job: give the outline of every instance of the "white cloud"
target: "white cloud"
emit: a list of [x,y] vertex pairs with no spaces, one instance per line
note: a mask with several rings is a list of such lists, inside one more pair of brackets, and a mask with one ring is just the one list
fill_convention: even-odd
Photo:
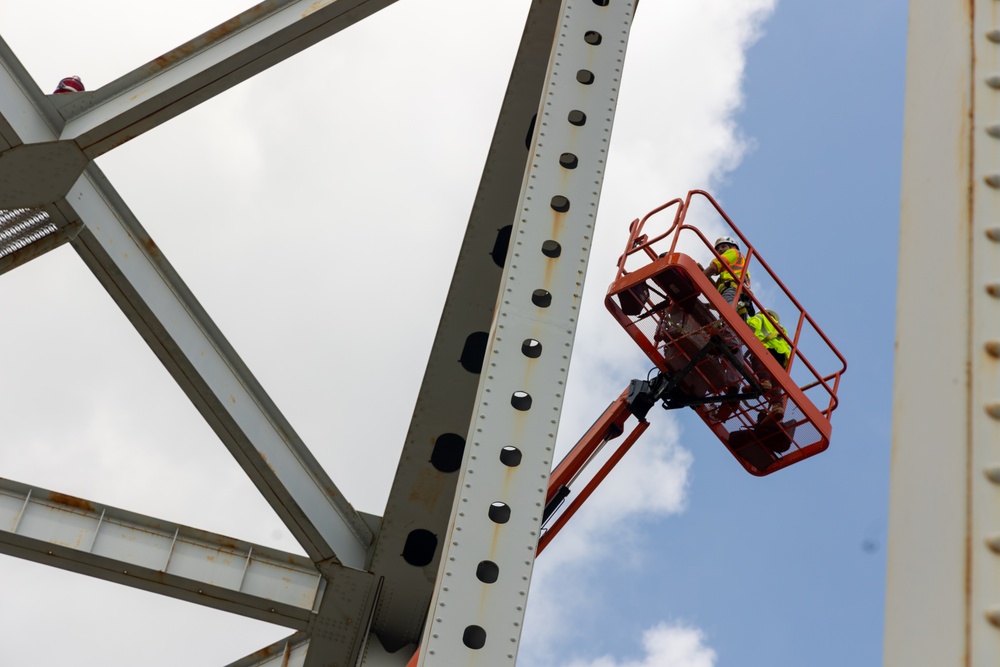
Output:
[[642,642],[644,655],[638,660],[631,659],[621,660],[608,656],[587,661],[576,659],[563,667],[714,667],[717,657],[716,652],[706,645],[704,633],[698,629],[680,624],[662,623],[644,632]]

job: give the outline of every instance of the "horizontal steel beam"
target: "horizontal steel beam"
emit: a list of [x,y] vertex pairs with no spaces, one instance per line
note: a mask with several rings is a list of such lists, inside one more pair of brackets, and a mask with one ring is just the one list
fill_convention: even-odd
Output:
[[91,160],[159,125],[395,2],[391,0],[266,0],[92,93],[62,96],[58,103],[67,122],[60,138],[75,142]]
[[86,500],[0,478],[0,552],[45,564],[296,629],[308,628],[327,585],[321,573],[307,558]]

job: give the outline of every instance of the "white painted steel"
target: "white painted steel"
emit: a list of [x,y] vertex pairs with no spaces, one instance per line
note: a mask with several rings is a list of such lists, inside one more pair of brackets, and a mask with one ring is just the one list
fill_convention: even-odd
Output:
[[[568,368],[634,4],[630,2],[567,2],[562,3],[562,18],[550,59],[546,92],[539,107],[531,165],[523,186],[477,399],[477,411],[469,432],[459,487],[418,664],[424,666],[513,665],[516,657]],[[517,447],[523,455],[519,465],[507,466],[499,458],[504,446]],[[521,352],[523,344],[531,339],[541,344],[541,356],[532,359]],[[560,245],[558,258],[542,252],[553,241]],[[579,124],[578,113],[586,115],[586,123]]]
[[315,562],[336,560],[353,568],[365,568],[367,550],[374,538],[371,530],[348,503],[221,334],[142,227],[106,181],[96,165],[91,164],[59,207],[69,218],[81,218],[86,226],[72,244],[213,428],[236,459]]
[[1000,51],[990,36],[999,27],[1000,4],[995,0],[948,3],[911,1],[904,142],[893,435],[884,663],[888,666],[1000,665],[1000,619],[993,616],[1000,607],[1000,557],[989,542],[1000,530],[1000,477],[989,474],[1000,462],[1000,415],[991,415],[990,406],[1000,399],[1000,379],[995,352],[1000,344],[1000,300],[990,293],[990,285],[1000,282],[1000,190],[989,182],[1000,170],[1000,141],[990,128],[1000,119],[1000,93],[989,84],[1000,68]]
[[94,158],[245,80],[395,2],[391,0],[272,0],[257,5],[185,44],[90,94],[60,96],[59,105],[67,121],[61,138],[74,141],[90,158]]
[[187,600],[295,628],[306,628],[319,605],[326,585],[321,574],[308,558],[192,528],[0,478],[0,552],[21,556],[43,563]]

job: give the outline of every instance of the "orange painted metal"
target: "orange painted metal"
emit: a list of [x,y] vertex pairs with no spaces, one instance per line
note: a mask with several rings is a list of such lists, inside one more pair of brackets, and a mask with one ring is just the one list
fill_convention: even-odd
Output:
[[[840,379],[847,367],[845,359],[710,194],[694,189],[683,199],[674,199],[632,223],[626,250],[619,259],[616,278],[610,287],[605,301],[607,308],[663,375],[671,377],[688,368],[678,387],[698,415],[748,472],[762,477],[821,452],[829,446],[832,413],[836,406]],[[723,233],[739,238],[747,266],[737,285],[737,295],[747,293],[759,313],[770,307],[779,310],[792,350],[787,370],[772,356],[722,295],[692,255],[722,260],[709,239],[687,219],[695,204],[705,206]],[[673,214],[663,233],[651,234],[646,230],[649,219],[664,213]],[[756,293],[767,293],[770,303],[763,303],[744,281],[751,272]],[[705,227],[703,209],[698,208],[699,222]],[[772,406],[785,412],[769,416]]]

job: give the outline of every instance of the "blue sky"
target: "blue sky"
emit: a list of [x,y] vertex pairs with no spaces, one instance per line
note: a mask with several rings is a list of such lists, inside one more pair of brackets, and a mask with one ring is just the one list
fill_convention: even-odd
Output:
[[[538,563],[519,662],[537,667],[741,667],[874,665],[881,663],[906,12],[904,0],[846,0],[837,4],[787,0],[643,0],[633,26],[559,441],[565,450],[632,378],[645,375],[648,364],[602,307],[630,220],[691,188],[709,189],[849,360],[828,452],[763,479],[749,476],[693,414],[655,412],[651,429]],[[400,3],[100,159],[99,164],[346,496],[361,510],[379,514],[383,507],[528,5],[526,0]],[[19,381],[0,388],[6,447],[0,447],[0,476],[292,551],[297,545],[71,250],[65,247],[0,278],[0,308],[19,315],[6,325],[5,345],[47,350],[45,364],[26,354],[10,359],[8,373]],[[288,634],[284,630],[0,556],[0,578],[12,584],[0,609],[0,658],[12,664],[131,664],[141,654],[144,664],[224,664]],[[152,24],[133,5],[111,2],[38,4],[0,0],[0,31],[44,90],[71,72],[96,88],[246,8],[242,2],[176,1]],[[65,616],[98,618],[116,630],[115,640],[90,653],[93,625],[60,623],[61,642],[43,642],[36,619],[57,594]],[[385,373],[393,373],[405,401],[362,420]],[[369,309],[371,293],[392,295],[393,312]],[[165,648],[156,628],[170,626],[180,640]],[[343,313],[364,313],[364,324],[345,326]],[[381,242],[371,253],[358,252],[374,237]],[[369,289],[353,289],[362,275]]]

